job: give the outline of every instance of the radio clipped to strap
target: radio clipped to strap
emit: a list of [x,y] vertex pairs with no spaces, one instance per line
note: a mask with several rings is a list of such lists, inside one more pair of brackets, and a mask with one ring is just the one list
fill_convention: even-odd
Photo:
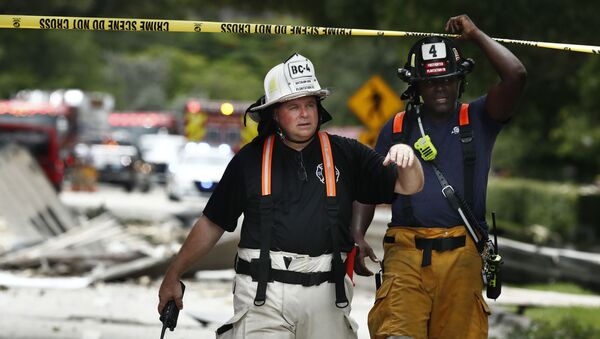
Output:
[[422,158],[426,161],[431,161],[435,159],[437,155],[437,150],[433,144],[429,135],[425,135],[420,116],[420,105],[408,104],[410,105],[408,109],[399,113],[394,117],[392,135],[392,140],[393,144],[404,143],[408,140],[408,134],[404,127],[404,118],[406,117],[406,113],[411,107],[414,111],[414,114],[417,118],[419,127],[422,135],[414,144],[414,148],[420,152]]
[[436,158],[437,154],[437,150],[431,141],[430,136],[428,135],[424,135],[417,140],[414,145],[415,149],[417,149],[421,155],[422,158],[426,161],[432,161]]

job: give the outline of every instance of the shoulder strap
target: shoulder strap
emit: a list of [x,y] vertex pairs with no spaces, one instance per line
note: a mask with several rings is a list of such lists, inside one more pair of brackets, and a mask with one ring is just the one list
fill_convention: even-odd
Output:
[[[392,130],[392,135],[391,140],[393,145],[400,143],[404,143],[407,144],[410,136],[410,131],[411,125],[409,120],[407,124],[403,123],[406,116],[406,111],[403,111],[396,114],[393,121]],[[410,225],[416,225],[416,219],[413,212],[411,201],[409,196],[404,195],[400,195],[399,199],[401,203],[403,213],[407,220]]]
[[272,135],[265,139],[263,147],[262,163],[261,180],[261,195],[264,196],[271,195],[271,169],[272,157],[274,142],[274,136]]
[[397,113],[394,117],[392,129],[392,139],[391,137],[392,144],[404,143],[408,137],[405,131],[404,127],[404,123],[405,111]]
[[273,217],[273,202],[271,192],[271,173],[272,157],[274,145],[274,135],[270,135],[265,140],[263,146],[263,150],[261,166],[261,196],[259,199],[259,213],[261,240],[260,243],[260,254],[258,259],[252,259],[252,264],[257,265],[257,289],[254,304],[257,306],[263,306],[266,300],[266,292],[271,266],[270,253],[272,229],[274,224]]
[[459,117],[459,126],[460,138],[463,151],[464,177],[464,193],[467,204],[471,207],[473,207],[474,175],[474,168],[476,156],[473,140],[473,132],[469,120],[469,104],[463,103],[460,110]]
[[320,142],[323,160],[324,174],[326,189],[326,204],[328,220],[330,227],[332,242],[332,270],[335,287],[336,299],[335,303],[338,308],[344,308],[350,304],[346,296],[344,282],[344,278],[346,270],[340,256],[340,240],[341,236],[338,233],[340,229],[339,220],[339,208],[336,195],[336,182],[335,169],[331,147],[328,135],[324,132],[318,132],[318,136]]
[[324,175],[326,187],[326,191],[327,197],[336,197],[336,190],[335,169],[333,161],[333,156],[331,150],[331,145],[327,133],[323,132],[318,132],[318,135],[321,147],[323,160],[324,171]]

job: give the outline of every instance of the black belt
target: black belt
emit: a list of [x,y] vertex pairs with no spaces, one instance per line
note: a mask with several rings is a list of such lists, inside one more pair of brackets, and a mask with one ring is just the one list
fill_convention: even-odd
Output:
[[[415,245],[417,249],[423,250],[422,267],[425,267],[431,265],[431,255],[432,250],[439,252],[456,249],[465,246],[466,236],[463,235],[458,237],[440,238],[415,238]],[[384,236],[384,243],[395,243],[394,237],[388,236]]]
[[[271,268],[268,273],[268,282],[276,281],[289,284],[295,284],[308,287],[311,286],[319,285],[325,282],[333,282],[333,275],[331,271],[325,272],[300,272],[280,270]],[[236,273],[241,274],[252,276],[253,281],[258,281],[259,270],[258,259],[254,259],[250,262],[238,258],[237,260],[235,269]]]

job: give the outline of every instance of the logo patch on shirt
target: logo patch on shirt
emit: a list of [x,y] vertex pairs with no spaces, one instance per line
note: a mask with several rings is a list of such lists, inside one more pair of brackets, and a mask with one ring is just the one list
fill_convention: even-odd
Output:
[[458,126],[454,126],[451,132],[451,134],[459,134],[459,128]]
[[[325,180],[324,176],[323,165],[321,162],[317,167],[316,170],[316,174],[317,178],[321,181],[321,183],[325,184]],[[339,180],[340,173],[337,167],[335,167],[335,171],[336,181],[337,183]]]

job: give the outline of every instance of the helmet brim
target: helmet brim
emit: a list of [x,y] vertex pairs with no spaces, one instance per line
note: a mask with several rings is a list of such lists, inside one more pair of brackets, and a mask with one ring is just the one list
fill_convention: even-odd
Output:
[[466,75],[468,73],[460,72],[453,72],[455,73],[451,73],[434,76],[424,77],[415,77],[411,79],[411,83],[415,83],[436,79],[440,79],[452,77],[462,77]]
[[[260,114],[264,111],[275,104],[280,102],[284,102],[306,96],[317,96],[321,100],[327,97],[332,92],[328,89],[323,89],[318,91],[307,92],[301,95],[296,95],[300,93],[296,93],[295,95],[290,95],[275,102],[254,107],[247,110],[247,114],[249,115],[252,120],[258,123],[261,119]],[[321,123],[324,123],[333,119],[331,115],[319,102],[319,112],[321,116]]]
[[[298,92],[283,96],[277,100],[272,101],[252,108],[250,111],[253,112],[262,110],[277,103],[280,103],[288,101],[307,96],[316,96],[321,100],[325,98],[330,95],[331,91],[328,89],[322,89],[315,91],[304,91]],[[251,116],[252,118],[252,113]]]

